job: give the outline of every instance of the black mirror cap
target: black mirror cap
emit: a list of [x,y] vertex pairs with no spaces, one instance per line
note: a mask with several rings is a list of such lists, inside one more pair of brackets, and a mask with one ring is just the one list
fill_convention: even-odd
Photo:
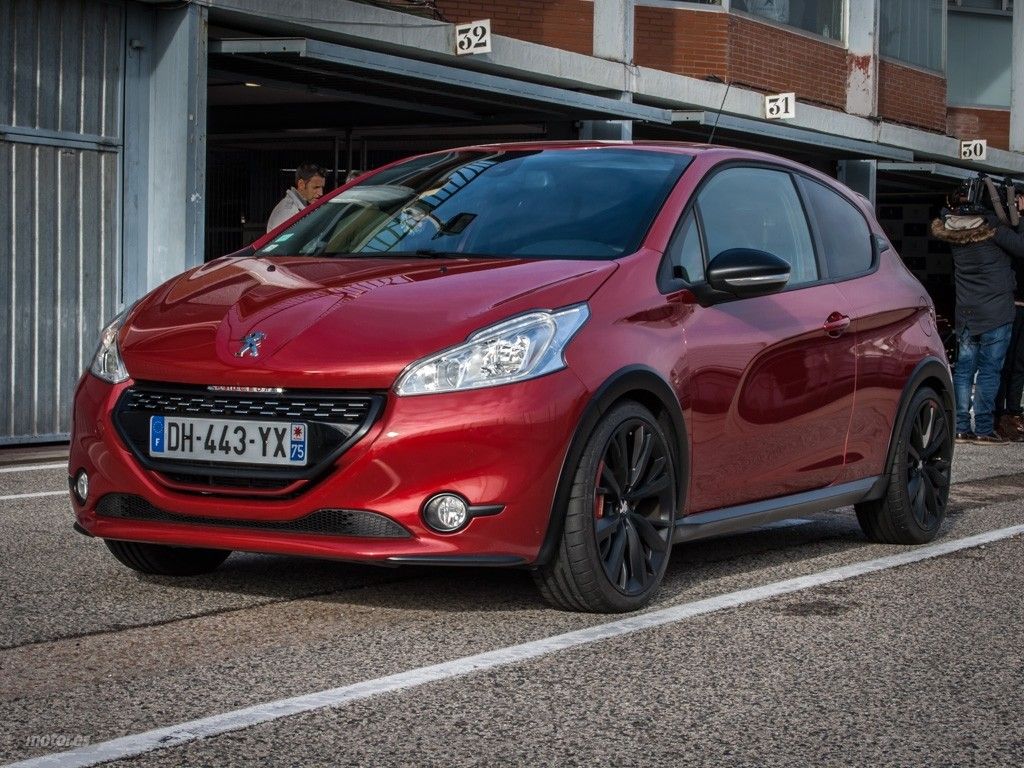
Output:
[[769,294],[782,290],[788,282],[791,274],[791,266],[787,261],[768,252],[745,248],[735,248],[721,252],[710,261],[707,270],[707,281],[709,286],[716,291],[726,293],[739,298],[745,298]]

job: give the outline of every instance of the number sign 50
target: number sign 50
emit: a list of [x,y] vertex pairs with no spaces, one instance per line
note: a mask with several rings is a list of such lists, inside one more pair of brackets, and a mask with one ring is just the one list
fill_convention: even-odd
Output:
[[455,26],[455,51],[457,55],[489,53],[491,49],[491,39],[490,20],[486,19],[463,24]]
[[987,159],[987,140],[983,139],[976,139],[974,140],[964,140],[960,142],[960,157],[964,160],[983,160]]

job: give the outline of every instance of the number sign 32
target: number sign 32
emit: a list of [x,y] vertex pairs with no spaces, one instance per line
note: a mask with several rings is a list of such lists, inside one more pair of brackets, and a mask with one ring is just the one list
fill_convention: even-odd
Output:
[[796,105],[795,92],[777,94],[765,96],[765,117],[769,119],[789,119],[795,117],[795,103]]
[[455,51],[457,55],[489,53],[491,49],[491,40],[490,19],[455,25]]

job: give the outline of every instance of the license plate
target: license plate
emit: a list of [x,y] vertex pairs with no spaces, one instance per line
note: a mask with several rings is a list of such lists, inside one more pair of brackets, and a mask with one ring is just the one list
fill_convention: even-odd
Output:
[[225,462],[305,466],[307,462],[307,425],[303,423],[290,423],[191,418],[171,416],[150,416],[149,456],[170,459],[186,459]]

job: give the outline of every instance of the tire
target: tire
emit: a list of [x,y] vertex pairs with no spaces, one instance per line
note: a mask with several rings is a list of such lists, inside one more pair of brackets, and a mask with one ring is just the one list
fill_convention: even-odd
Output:
[[941,527],[947,508],[953,450],[953,437],[946,411],[938,394],[926,386],[917,391],[911,401],[900,429],[891,463],[888,469],[888,488],[883,499],[857,504],[855,508],[859,524],[868,539],[874,542],[893,544],[922,544],[933,540]]
[[171,576],[193,576],[212,572],[222,564],[232,552],[228,550],[222,550],[180,547],[106,539],[104,543],[117,560],[129,568],[144,574]]
[[639,609],[651,600],[663,578],[671,551],[677,503],[676,470],[665,431],[648,409],[629,400],[612,407],[595,426],[575,468],[561,537],[553,560],[534,571],[535,580],[544,598],[558,608],[591,612],[627,612]]

